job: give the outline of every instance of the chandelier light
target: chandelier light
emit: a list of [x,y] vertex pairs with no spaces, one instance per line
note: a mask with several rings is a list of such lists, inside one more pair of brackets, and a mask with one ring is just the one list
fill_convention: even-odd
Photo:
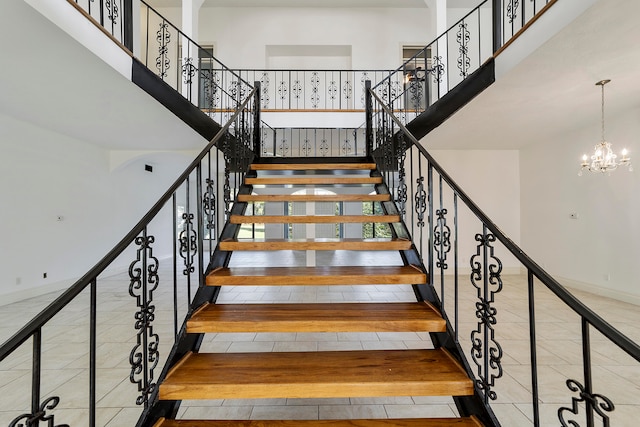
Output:
[[632,169],[631,160],[626,149],[621,150],[621,159],[617,161],[618,156],[612,151],[610,143],[605,140],[604,98],[604,86],[612,80],[606,79],[597,82],[596,85],[601,87],[601,109],[602,113],[601,120],[601,142],[595,145],[594,152],[589,159],[588,155],[584,154],[582,158],[581,167],[579,174],[581,176],[584,170],[603,173],[613,171],[619,166],[626,166],[630,172]]

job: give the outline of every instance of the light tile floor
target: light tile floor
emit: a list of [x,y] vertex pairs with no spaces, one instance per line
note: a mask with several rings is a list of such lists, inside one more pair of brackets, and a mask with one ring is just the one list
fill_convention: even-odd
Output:
[[[252,419],[308,419],[424,417],[453,417],[458,413],[450,397],[404,396],[392,398],[292,399],[184,401],[178,416],[186,418]],[[99,279],[97,425],[112,427],[133,426],[141,410],[135,405],[136,387],[130,383],[129,355],[135,343],[134,319],[135,301],[128,293],[128,275],[123,274]],[[56,424],[65,423],[73,427],[87,426],[88,386],[88,293],[84,292],[43,329],[42,396],[60,396],[61,402],[53,412]],[[491,404],[503,426],[532,426],[531,384],[526,276],[503,276],[504,288],[496,297],[497,316],[496,337],[504,352],[501,362],[502,376],[495,381],[496,400]],[[572,397],[578,397],[565,384],[568,377],[583,382],[579,319],[548,291],[536,285],[536,304],[541,422],[542,426],[559,426],[557,411],[562,407],[570,407]],[[246,333],[242,334],[210,334],[205,337],[201,351],[223,352],[360,350],[365,349],[431,348],[431,342],[427,333],[341,333],[319,334]],[[640,365],[596,332],[591,331],[594,391],[611,398],[616,410],[609,414],[611,426],[638,427],[640,416]],[[231,287],[222,290],[219,303],[295,302],[412,301],[415,297],[410,286],[305,286]],[[31,346],[28,342],[0,364],[0,425],[7,425],[30,406]],[[640,311],[637,306],[577,291],[579,298],[636,342],[640,342]],[[162,337],[160,352],[166,356],[174,333],[172,275],[171,267],[161,264],[161,287],[155,292],[156,314],[154,329]],[[58,294],[50,294],[0,307],[0,340],[4,341]],[[474,289],[466,277],[460,277],[459,334],[461,345],[469,352],[471,331],[476,328]],[[396,264],[400,260],[396,253],[332,253],[323,254],[335,264]],[[305,261],[305,253],[282,252],[268,256],[260,253],[251,254],[252,265],[271,265]],[[454,317],[452,279],[448,276],[445,285],[445,302],[450,319]],[[184,315],[186,304],[185,282],[181,277],[178,294],[180,316]],[[578,416],[564,418],[584,427],[584,408],[578,404]],[[601,418],[596,415],[596,425],[602,425]],[[232,263],[240,261],[235,254]]]

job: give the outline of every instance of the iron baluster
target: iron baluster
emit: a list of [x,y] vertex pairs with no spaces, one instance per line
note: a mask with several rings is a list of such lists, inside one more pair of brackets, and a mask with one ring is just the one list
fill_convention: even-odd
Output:
[[459,297],[458,254],[458,195],[454,192],[453,198],[454,216],[454,265],[454,329],[455,342],[459,343]]
[[311,108],[316,109],[319,107],[319,103],[320,99],[319,94],[319,89],[320,79],[317,71],[313,71],[310,81],[311,87],[311,93],[310,98],[311,104]]
[[183,77],[183,82],[186,86],[187,95],[186,98],[190,101],[192,101],[192,94],[193,78],[198,72],[198,68],[193,65],[193,57],[183,57],[183,64],[181,69]]
[[517,9],[519,5],[519,0],[509,0],[507,6],[506,10],[506,14],[509,19],[508,21],[511,25],[512,34],[513,34],[513,23],[514,21],[517,17]]
[[90,324],[89,331],[90,335],[89,350],[89,373],[90,377],[89,382],[89,427],[95,427],[96,423],[96,394],[97,380],[96,376],[97,343],[97,282],[95,278],[91,281],[90,288],[90,314],[89,318]]
[[434,248],[436,252],[436,268],[440,268],[441,292],[441,300],[443,315],[445,310],[445,288],[444,273],[447,268],[448,270],[447,255],[451,249],[451,244],[450,240],[451,236],[451,232],[450,228],[447,224],[446,216],[448,211],[443,205],[443,186],[442,175],[439,178],[439,209],[437,209],[435,214],[436,220],[436,225],[434,231]]
[[503,351],[500,345],[495,339],[495,333],[494,326],[497,322],[496,315],[498,310],[492,305],[495,301],[495,295],[502,290],[502,281],[500,276],[502,269],[502,263],[494,254],[494,249],[491,245],[496,239],[493,234],[488,233],[486,225],[483,224],[483,234],[476,234],[475,240],[478,242],[476,254],[471,257],[471,282],[477,291],[476,316],[479,320],[476,330],[471,332],[472,349],[471,353],[473,361],[477,366],[478,379],[476,381],[479,389],[483,391],[485,404],[490,400],[495,400],[497,395],[493,388],[495,384],[495,380],[501,377],[503,372],[501,362]]
[[144,405],[145,410],[149,405],[149,400],[157,385],[154,381],[154,371],[159,361],[159,336],[154,332],[153,323],[155,316],[155,306],[153,302],[153,294],[159,283],[158,269],[159,265],[158,259],[153,254],[152,244],[155,240],[154,236],[148,236],[146,226],[140,236],[136,237],[134,242],[138,247],[135,260],[129,265],[129,275],[130,279],[129,294],[136,299],[138,310],[135,314],[136,343],[131,352],[129,358],[131,366],[130,381],[136,385],[140,394],[136,399],[136,405]]
[[423,248],[423,229],[425,224],[424,221],[424,215],[427,208],[426,201],[427,194],[424,188],[424,178],[422,175],[422,162],[418,160],[418,174],[419,176],[416,180],[417,187],[416,188],[416,192],[414,198],[414,207],[416,214],[417,218],[417,222],[416,224],[418,228],[420,245],[420,255],[422,260]]
[[467,24],[464,22],[459,23],[459,29],[456,35],[456,40],[459,45],[459,56],[457,62],[457,66],[460,71],[460,76],[466,79],[470,65],[470,59],[468,55],[468,44],[470,40],[470,33],[467,28]]
[[159,72],[159,76],[164,80],[170,67],[170,60],[168,56],[168,46],[171,41],[171,35],[168,29],[169,27],[168,23],[164,20],[159,24],[159,28],[156,34],[156,40],[159,44],[158,51],[158,55],[156,59],[156,67]]
[[187,289],[188,301],[191,302],[191,274],[195,271],[194,262],[194,258],[197,251],[197,233],[193,226],[194,214],[190,212],[190,191],[189,178],[186,181],[186,194],[185,211],[182,215],[182,229],[178,237],[179,239],[179,255],[183,260],[184,269],[183,270],[183,275],[186,276],[187,282]]
[[270,101],[269,90],[270,78],[268,72],[264,71],[260,80],[261,89],[260,93],[262,106],[264,108],[269,108]]
[[582,401],[585,406],[587,427],[595,427],[594,412],[602,418],[602,427],[610,427],[610,420],[606,413],[614,411],[615,407],[612,401],[608,398],[600,394],[593,393],[593,389],[591,367],[591,354],[589,323],[585,318],[581,318],[582,330],[583,369],[584,373],[584,386],[579,382],[573,379],[566,380],[566,386],[573,392],[577,392],[579,397],[572,397],[572,404],[571,408],[563,407],[558,410],[558,417],[562,427],[579,427],[579,424],[573,420],[566,420],[565,417],[571,414],[578,415],[579,409],[579,405]]
[[[427,205],[428,213],[427,211],[428,241],[428,270],[430,273],[435,271],[434,264],[435,266],[434,257],[434,232],[432,224],[434,216],[434,212],[433,179],[433,166],[431,162],[427,160]],[[430,286],[434,287],[435,274],[429,274],[428,281]]]
[[203,287],[205,285],[204,270],[204,206],[203,208],[204,201],[202,195],[202,161],[196,166],[196,187],[198,196],[196,201],[197,205],[197,229],[196,234],[198,259],[198,275],[199,287]]
[[172,248],[173,263],[172,267],[173,273],[173,294],[174,328],[174,335],[177,339],[179,333],[178,328],[178,318],[177,273],[177,262],[178,258],[177,253],[177,243],[179,240],[177,230],[177,204],[176,191],[172,195],[172,214],[173,222],[171,239],[173,243]]
[[539,402],[538,377],[537,368],[537,355],[536,334],[535,311],[534,282],[534,277],[532,272],[528,269],[528,288],[529,310],[530,340],[531,362],[532,390],[532,398],[534,427],[540,427]]
[[406,155],[407,148],[404,133],[401,129],[398,134],[398,147],[399,151],[398,160],[398,178],[397,197],[396,201],[398,205],[400,215],[404,220],[406,213],[407,191],[405,164],[407,153]]
[[231,158],[231,136],[228,130],[224,138],[223,148],[223,152],[225,164],[223,193],[225,208],[225,221],[228,219],[230,211],[231,200],[230,189],[230,172],[231,164],[230,166]]

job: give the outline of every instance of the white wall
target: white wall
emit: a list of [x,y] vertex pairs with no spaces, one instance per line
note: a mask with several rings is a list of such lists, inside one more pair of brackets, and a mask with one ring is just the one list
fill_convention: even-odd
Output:
[[[110,171],[109,151],[4,115],[0,115],[0,193],[3,197],[0,226],[3,244],[0,259],[0,300],[4,303],[65,287],[88,270],[129,231],[191,160],[185,156],[168,153],[148,154]],[[159,257],[170,254],[170,243],[158,243],[154,254]],[[165,230],[170,217],[164,215],[162,221],[151,231],[155,233]],[[154,173],[143,171],[145,162],[154,165]],[[134,258],[127,258],[119,262],[119,266],[127,266]],[[45,271],[48,278],[42,279]],[[62,222],[56,219],[62,215]]]
[[[520,220],[520,153],[516,150],[430,150],[433,157],[462,189],[497,226],[518,245],[520,242],[521,225]],[[468,271],[470,256],[476,253],[475,233],[482,233],[482,224],[464,206],[460,199],[458,202],[460,246],[460,271]],[[496,255],[503,264],[503,274],[514,274],[520,272],[520,263],[496,242]],[[448,225],[453,229],[453,207],[450,196],[444,205],[449,211]],[[434,204],[434,214],[438,207]],[[444,189],[444,195],[449,193]],[[438,185],[436,180],[434,188]]]
[[[426,44],[434,38],[430,24],[430,9],[342,8],[216,8],[203,7],[200,12],[199,44],[214,44],[217,58],[231,68],[262,68],[267,65],[266,46],[309,45],[341,46],[350,45],[352,49],[352,68],[357,69],[394,69],[400,65],[402,44]],[[163,8],[158,11],[169,19],[179,16],[179,10]]]
[[[523,148],[521,158],[522,196],[522,247],[553,275],[557,275],[563,283],[631,302],[640,303],[640,287],[636,267],[640,254],[640,224],[637,219],[640,208],[640,174],[620,168],[609,176],[587,172],[581,177],[577,175],[582,154],[589,153],[600,138],[599,120],[595,120],[592,124],[536,145]],[[637,136],[640,132],[640,109],[634,109],[618,117],[606,118],[606,137],[618,154],[625,146],[631,151],[632,161],[640,152]],[[570,213],[578,213],[578,219],[570,219]]]

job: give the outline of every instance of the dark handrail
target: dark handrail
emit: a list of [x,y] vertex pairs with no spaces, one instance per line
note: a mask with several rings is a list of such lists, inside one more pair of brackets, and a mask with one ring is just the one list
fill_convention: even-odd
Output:
[[368,91],[401,130],[432,165],[434,169],[438,172],[451,188],[476,216],[515,257],[528,269],[549,289],[575,312],[636,360],[640,362],[640,346],[623,334],[586,306],[537,264],[517,245],[507,236],[500,229],[469,197],[442,168],[411,133],[376,94],[373,90]]
[[134,227],[92,268],[15,334],[0,346],[0,362],[4,359],[21,345],[42,327],[81,292],[115,260],[143,230],[146,226],[159,212],[207,154],[227,132],[229,128],[238,116],[247,106],[257,91],[254,88],[225,125],[210,141],[193,161]]

